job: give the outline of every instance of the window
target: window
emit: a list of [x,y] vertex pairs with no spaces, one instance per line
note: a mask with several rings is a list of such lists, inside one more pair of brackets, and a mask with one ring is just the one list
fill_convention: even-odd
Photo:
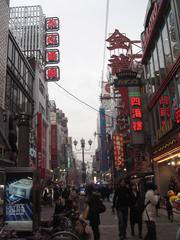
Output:
[[159,69],[159,65],[157,52],[156,45],[153,52],[154,65],[155,77],[155,81],[156,89],[160,84],[160,78]]
[[169,38],[166,24],[164,24],[162,32],[162,37],[164,52],[166,67],[166,69],[170,69],[169,68],[172,64],[172,59],[170,47],[169,42]]
[[157,47],[159,59],[160,71],[161,79],[163,79],[165,74],[165,64],[163,50],[161,38],[161,37],[160,35],[157,43]]
[[174,79],[172,80],[171,81],[168,87],[170,99],[170,103],[172,114],[172,120],[176,119],[175,118],[175,113],[178,108],[178,100],[176,94],[175,88]]
[[180,47],[177,31],[177,27],[176,29],[177,24],[176,20],[175,13],[174,11],[170,10],[168,14],[167,20],[168,26],[168,28],[170,40],[171,49],[172,49],[173,62],[175,62],[177,58],[180,53]]
[[154,70],[153,59],[151,56],[150,60],[149,64],[150,63],[149,67],[150,65],[150,81],[152,92],[153,94],[155,91],[155,77]]

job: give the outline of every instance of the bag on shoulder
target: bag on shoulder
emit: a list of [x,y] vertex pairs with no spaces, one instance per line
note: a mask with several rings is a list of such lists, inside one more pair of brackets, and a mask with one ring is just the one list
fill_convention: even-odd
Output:
[[102,201],[100,200],[97,205],[97,212],[100,214],[106,211],[106,208]]
[[88,204],[85,209],[83,211],[82,215],[83,219],[87,220],[89,218],[89,214],[90,208]]

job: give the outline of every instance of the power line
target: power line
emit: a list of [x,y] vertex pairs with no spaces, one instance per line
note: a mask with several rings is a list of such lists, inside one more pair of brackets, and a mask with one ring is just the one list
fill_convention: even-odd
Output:
[[[87,103],[74,95],[74,94],[67,90],[59,84],[56,82],[54,82],[55,84],[69,95],[75,99],[82,104],[90,108],[90,109],[99,113],[99,110],[92,106]],[[114,117],[107,114],[105,114],[105,116],[110,117],[114,119]]]

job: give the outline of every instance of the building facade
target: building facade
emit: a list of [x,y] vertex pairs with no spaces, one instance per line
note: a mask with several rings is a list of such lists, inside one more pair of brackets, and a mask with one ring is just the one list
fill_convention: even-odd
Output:
[[34,6],[26,6],[14,7],[10,8],[10,29],[21,49],[27,57],[31,57],[34,56],[36,60],[37,59],[42,60],[44,59],[45,51],[45,16],[43,12],[42,7],[38,5]]
[[144,66],[144,70],[146,83],[146,91],[148,98],[147,104],[151,121],[151,141],[152,145],[151,154],[151,158],[154,165],[154,169],[157,183],[161,193],[165,195],[168,190],[171,179],[174,178],[178,186],[180,182],[180,104],[180,26],[180,4],[178,0],[161,0],[157,1],[149,2],[145,18],[145,28],[142,34],[143,54],[142,62]]

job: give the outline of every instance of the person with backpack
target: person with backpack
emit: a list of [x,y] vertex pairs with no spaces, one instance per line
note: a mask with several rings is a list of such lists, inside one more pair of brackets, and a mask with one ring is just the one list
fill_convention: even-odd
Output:
[[129,188],[128,188],[124,178],[121,178],[118,184],[117,190],[116,188],[113,200],[113,204],[112,209],[114,213],[114,208],[116,208],[118,220],[119,234],[119,236],[120,240],[127,239],[126,232],[128,217],[128,209],[130,201],[130,193]]
[[156,225],[155,221],[156,217],[156,206],[159,200],[159,198],[156,186],[152,182],[148,182],[146,187],[145,202],[145,208],[143,214],[143,220],[145,221],[147,228],[147,232],[145,236],[144,240],[155,240],[157,239],[156,232]]

